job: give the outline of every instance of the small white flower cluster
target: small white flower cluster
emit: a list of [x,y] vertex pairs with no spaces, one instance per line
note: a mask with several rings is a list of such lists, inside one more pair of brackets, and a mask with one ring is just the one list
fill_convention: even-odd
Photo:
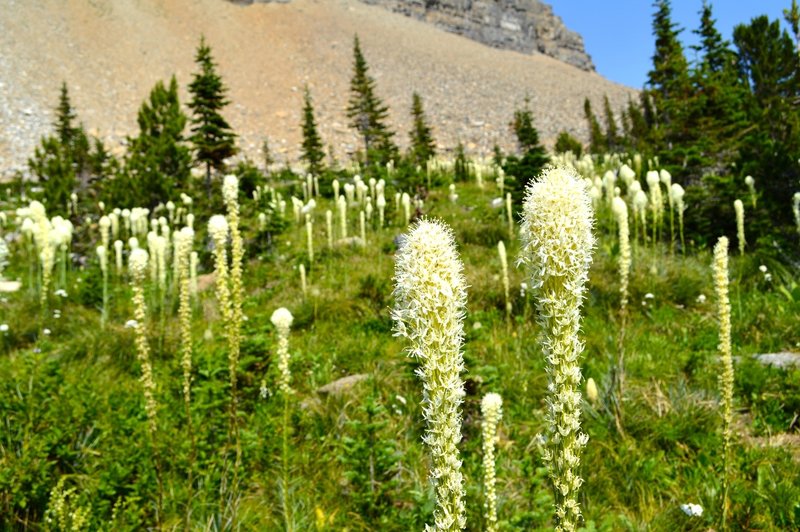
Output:
[[642,301],[642,306],[647,306],[649,301],[653,300],[655,298],[654,294],[650,293],[646,293],[643,300]]
[[698,504],[690,503],[685,504],[681,504],[680,509],[687,515],[691,517],[698,517],[702,516],[703,512],[703,508]]
[[770,282],[772,281],[772,277],[771,273],[768,272],[768,268],[764,265],[760,265],[759,267],[759,271],[763,274],[763,278],[765,282]]

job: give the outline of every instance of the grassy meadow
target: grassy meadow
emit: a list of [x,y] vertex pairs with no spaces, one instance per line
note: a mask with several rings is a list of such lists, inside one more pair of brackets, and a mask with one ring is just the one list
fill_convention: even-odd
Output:
[[[21,228],[28,203],[5,191],[3,232],[9,248],[4,278],[21,280],[19,291],[5,293],[0,308],[0,528],[8,530],[419,530],[432,521],[435,499],[429,473],[431,459],[423,442],[422,385],[404,339],[395,336],[392,317],[395,256],[407,227],[397,184],[386,174],[385,224],[379,228],[377,207],[365,222],[366,243],[360,240],[359,214],[366,202],[354,197],[347,209],[348,240],[342,240],[339,215],[327,182],[319,195],[303,196],[303,178],[265,177],[256,195],[238,194],[244,252],[240,352],[233,386],[229,369],[230,327],[215,288],[213,244],[206,230],[209,212],[196,212],[192,249],[197,253],[197,290],[190,303],[191,393],[187,418],[179,306],[179,277],[170,259],[160,266],[165,282],[145,276],[146,319],[133,324],[129,231],[119,218],[116,238],[124,241],[121,270],[108,243],[107,288],[95,247],[102,242],[100,218],[115,209],[81,198],[73,212],[72,261],[56,256],[49,293],[41,297],[40,251]],[[596,383],[597,394],[582,394],[582,425],[589,438],[578,469],[585,482],[578,493],[586,530],[791,530],[800,527],[800,368],[777,368],[759,363],[753,355],[797,350],[800,343],[800,287],[796,264],[767,244],[751,244],[739,255],[736,234],[730,234],[730,300],[735,376],[729,492],[724,504],[718,308],[713,283],[711,246],[697,244],[687,228],[684,247],[667,220],[657,233],[631,225],[632,262],[627,312],[620,313],[619,240],[609,201],[614,192],[600,189],[595,201],[595,247],[582,314],[582,374]],[[520,251],[519,212],[510,228],[502,191],[493,176],[456,182],[447,165],[430,173],[428,189],[410,201],[409,215],[439,218],[453,229],[468,288],[463,355],[465,392],[460,450],[468,530],[485,530],[480,403],[486,392],[501,394],[503,403],[496,453],[497,530],[548,530],[554,528],[552,488],[542,456],[548,378],[536,318],[535,294],[523,268],[515,267]],[[270,317],[282,306],[294,315],[288,343],[291,394],[279,390],[278,334]],[[137,354],[137,331],[146,334],[154,380],[155,431],[151,433],[142,385],[142,360]],[[172,197],[182,211],[163,209],[144,218],[164,216],[175,235],[194,206]],[[507,248],[510,310],[508,314],[497,245],[502,240]],[[294,218],[292,196],[309,212],[314,252],[310,261],[304,213]],[[597,161],[597,173],[619,170],[619,160]],[[333,247],[328,244],[325,210],[332,210]],[[353,173],[341,172],[341,185],[353,184]],[[701,506],[702,513],[681,509],[689,503]]]

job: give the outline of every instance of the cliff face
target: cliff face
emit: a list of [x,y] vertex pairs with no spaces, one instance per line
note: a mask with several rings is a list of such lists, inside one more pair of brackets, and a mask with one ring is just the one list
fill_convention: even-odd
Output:
[[525,53],[539,52],[588,71],[594,71],[594,66],[589,55],[585,52],[582,36],[566,28],[560,18],[554,14],[551,6],[537,0],[360,0],[368,4],[380,5],[399,13],[431,23],[444,30],[455,33],[496,48],[509,49]]
[[[585,52],[582,36],[565,27],[560,17],[554,14],[551,6],[538,0],[359,0],[367,4],[381,6],[404,15],[433,24],[437,27],[499,49],[509,49],[528,54],[538,52],[587,71],[594,71],[594,66],[589,55]],[[273,1],[284,3],[290,0],[228,0],[235,3],[248,4],[256,2],[269,3]]]

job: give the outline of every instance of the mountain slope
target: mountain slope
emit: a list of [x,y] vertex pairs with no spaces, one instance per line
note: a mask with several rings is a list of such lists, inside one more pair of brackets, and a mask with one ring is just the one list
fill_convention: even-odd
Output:
[[94,0],[86,2],[8,0],[0,15],[0,105],[0,170],[21,168],[41,135],[49,132],[61,80],[67,81],[78,115],[88,129],[118,148],[125,135],[136,132],[135,113],[155,82],[175,73],[184,92],[194,70],[193,56],[201,33],[212,47],[232,103],[225,114],[241,137],[240,146],[255,158],[264,136],[282,159],[295,160],[299,147],[302,86],[307,83],[315,100],[322,137],[341,158],[359,145],[344,116],[349,88],[353,35],[358,33],[380,96],[388,102],[401,145],[407,140],[411,91],[420,92],[440,146],[447,148],[462,140],[472,152],[487,153],[496,142],[505,147],[513,146],[508,124],[515,108],[529,94],[537,126],[547,142],[564,128],[583,138],[587,137],[581,104],[588,95],[598,109],[605,93],[618,108],[636,91],[548,57],[494,49],[403,16],[353,0],[309,0],[242,6],[216,0]]

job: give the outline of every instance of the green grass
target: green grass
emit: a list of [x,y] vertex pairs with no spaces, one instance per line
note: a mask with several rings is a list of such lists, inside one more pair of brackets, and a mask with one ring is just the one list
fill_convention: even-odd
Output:
[[[292,223],[269,250],[247,254],[245,316],[239,382],[239,411],[243,457],[238,486],[229,486],[227,348],[211,287],[196,304],[193,331],[195,353],[192,413],[198,442],[194,497],[188,501],[187,470],[190,449],[183,406],[174,295],[161,324],[157,308],[150,324],[159,406],[159,446],[165,486],[163,528],[182,528],[188,505],[192,529],[283,529],[283,501],[292,508],[294,530],[417,530],[432,519],[433,505],[420,409],[421,385],[402,342],[393,336],[391,316],[394,238],[403,231],[393,213],[393,194],[388,194],[387,229],[368,232],[368,248],[326,248],[324,235],[326,200],[318,202],[315,227],[316,262],[308,269],[310,293],[303,298],[297,266],[306,259],[305,228]],[[588,530],[705,530],[717,526],[721,511],[721,421],[717,406],[717,329],[709,252],[670,256],[667,246],[637,247],[630,283],[630,308],[625,341],[626,387],[620,403],[622,433],[618,430],[608,389],[619,329],[615,230],[602,222],[584,313],[584,376],[596,379],[601,394],[597,404],[585,404],[584,425],[590,439],[583,456],[581,501]],[[154,526],[157,493],[132,332],[123,325],[132,315],[124,280],[112,282],[108,328],[100,330],[97,267],[70,272],[67,299],[53,297],[43,324],[35,293],[9,294],[0,315],[8,326],[0,361],[0,529],[57,529],[44,521],[52,491],[62,477],[75,491],[67,500],[70,508],[90,507],[91,529],[134,530]],[[484,192],[471,185],[458,184],[459,203],[448,202],[446,185],[435,190],[425,202],[425,210],[454,227],[469,287],[464,354],[466,365],[462,452],[469,530],[483,529],[480,442],[480,398],[489,391],[500,393],[505,401],[498,450],[498,512],[500,530],[548,530],[552,525],[552,498],[536,437],[543,429],[546,380],[530,294],[520,295],[523,271],[510,267],[513,319],[506,322],[496,243],[503,238],[513,262],[519,242],[509,238],[503,210],[489,207],[496,187],[487,181]],[[797,349],[800,344],[800,297],[795,270],[766,253],[732,258],[731,291],[734,354],[742,359],[736,368],[734,470],[728,523],[731,529],[789,530],[800,526],[800,464],[796,447],[765,445],[767,435],[799,432],[800,372],[764,368],[748,358],[755,353]],[[286,494],[280,488],[283,400],[276,392],[275,336],[269,315],[283,305],[295,315],[290,342],[293,395],[290,405],[290,484]],[[369,377],[341,395],[319,395],[318,387],[353,373]],[[12,273],[27,280],[28,259],[22,254],[12,257]],[[704,507],[703,517],[688,518],[678,507],[691,501]],[[253,239],[257,221],[245,202],[245,237]],[[767,263],[774,279],[767,284],[757,267]],[[357,212],[351,211],[350,232],[357,228]]]

